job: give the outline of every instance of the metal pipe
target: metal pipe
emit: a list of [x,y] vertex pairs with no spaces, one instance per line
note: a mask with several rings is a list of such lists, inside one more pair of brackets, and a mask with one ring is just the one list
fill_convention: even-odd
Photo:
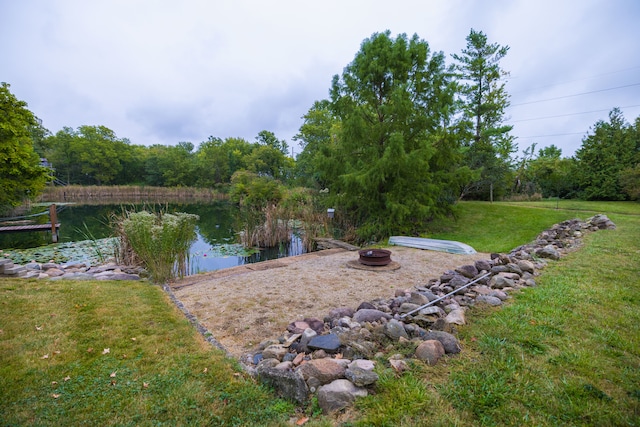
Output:
[[421,306],[407,313],[400,315],[400,318],[403,318],[423,309],[444,299],[466,288],[484,278],[490,275],[492,273],[487,273],[477,278],[465,285],[459,288],[454,290],[447,294]]

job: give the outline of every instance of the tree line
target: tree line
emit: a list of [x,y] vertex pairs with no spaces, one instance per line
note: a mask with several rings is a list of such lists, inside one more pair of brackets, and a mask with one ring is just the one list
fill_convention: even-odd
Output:
[[[5,193],[0,205],[12,205],[41,189],[51,174],[63,183],[87,185],[129,185],[221,187],[237,184],[235,194],[248,194],[252,181],[272,190],[274,185],[299,186],[321,191],[323,203],[342,211],[365,239],[397,233],[416,233],[423,222],[448,213],[459,199],[493,200],[512,196],[575,197],[603,200],[623,200],[639,198],[640,176],[640,116],[630,125],[617,108],[612,109],[608,121],[598,121],[587,133],[580,148],[573,157],[563,157],[560,149],[552,145],[536,150],[536,144],[525,149],[522,156],[516,156],[517,146],[504,117],[510,98],[505,86],[508,73],[499,66],[510,47],[489,42],[485,33],[471,29],[465,48],[448,62],[444,52],[433,52],[427,42],[414,35],[401,34],[393,38],[389,31],[377,33],[364,40],[354,58],[331,82],[328,98],[315,101],[303,118],[303,123],[294,139],[303,149],[295,160],[288,155],[288,144],[269,131],[261,131],[252,142],[239,138],[212,137],[196,146],[190,141],[172,145],[137,146],[103,126],[82,126],[76,129],[65,128],[52,135],[21,101],[14,98],[5,82],[0,90],[2,109],[0,128],[4,165],[0,177]],[[39,167],[39,158],[46,158],[54,169]]]

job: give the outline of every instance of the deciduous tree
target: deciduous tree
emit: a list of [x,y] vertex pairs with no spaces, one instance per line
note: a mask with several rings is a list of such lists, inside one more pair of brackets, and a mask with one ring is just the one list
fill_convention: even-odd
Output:
[[43,189],[49,177],[49,169],[40,166],[40,158],[34,149],[31,131],[40,124],[31,111],[27,109],[27,104],[23,101],[18,100],[10,91],[10,85],[3,82],[0,87],[0,211],[20,205],[26,197],[34,197]]

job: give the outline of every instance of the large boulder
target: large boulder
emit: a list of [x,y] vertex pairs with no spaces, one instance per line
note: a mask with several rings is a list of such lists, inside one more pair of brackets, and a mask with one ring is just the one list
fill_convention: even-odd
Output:
[[327,414],[338,411],[351,405],[354,401],[356,397],[365,397],[368,393],[365,388],[358,387],[348,380],[344,379],[338,379],[328,384],[320,387],[318,391],[318,403],[325,414]]
[[327,384],[337,379],[344,378],[345,370],[345,366],[333,359],[329,358],[325,358],[321,359],[313,359],[299,366],[298,370],[306,381],[307,380],[312,377],[317,379],[322,384]]
[[424,340],[435,340],[439,341],[442,345],[444,349],[446,354],[455,354],[460,353],[461,349],[458,339],[453,335],[449,333],[442,331],[430,331],[424,336]]
[[297,371],[283,370],[267,365],[260,365],[257,367],[256,371],[261,382],[273,388],[278,395],[288,400],[294,401],[300,404],[306,403],[309,397],[309,390],[306,382],[301,373]]
[[445,352],[444,348],[440,342],[436,340],[428,340],[421,343],[416,349],[415,353],[415,357],[420,360],[423,361],[432,366],[436,364],[442,356],[444,356]]

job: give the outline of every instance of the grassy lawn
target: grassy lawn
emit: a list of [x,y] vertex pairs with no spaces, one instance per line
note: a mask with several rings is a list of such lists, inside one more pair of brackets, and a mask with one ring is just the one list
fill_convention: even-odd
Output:
[[[597,212],[607,213],[619,228],[587,234],[583,248],[546,267],[536,286],[514,295],[507,305],[499,309],[474,309],[467,315],[468,325],[457,329],[464,349],[460,356],[450,357],[433,367],[414,362],[410,371],[397,375],[382,359],[378,365],[379,382],[373,395],[357,401],[356,407],[340,418],[346,426],[408,426],[561,425],[632,426],[640,423],[640,204],[573,203],[570,208],[555,209],[555,201],[551,204],[460,203],[457,222],[443,221],[430,228],[424,235],[462,241],[482,251],[505,252],[534,239],[539,232],[557,222],[574,217],[585,219]],[[0,279],[0,425],[286,425],[296,414],[294,406],[277,398],[240,371],[235,364],[204,341],[158,287],[138,282],[45,282]],[[332,426],[336,420],[319,416],[313,405],[307,409],[308,426]]]
[[[451,426],[535,425],[640,426],[640,228],[640,204],[584,204],[585,211],[576,210],[582,205],[575,202],[571,211],[526,208],[526,204],[515,205],[468,203],[462,206],[460,218],[479,225],[499,214],[499,230],[507,234],[528,228],[527,222],[544,223],[545,214],[554,219],[550,223],[574,217],[585,219],[593,214],[592,210],[606,213],[618,226],[617,230],[598,231],[587,236],[583,248],[550,265],[538,279],[538,286],[516,294],[510,303],[501,309],[474,309],[468,317],[469,324],[458,329],[464,350],[460,355],[434,367],[416,366],[412,373],[397,376],[388,368],[383,370],[378,395],[360,400],[358,407],[361,412],[355,425],[414,426]],[[509,239],[497,236],[488,228],[489,239],[470,230],[456,231],[460,224],[451,224],[450,229],[439,237],[461,240],[483,250],[495,250],[488,245],[492,236],[503,245]],[[519,214],[528,221],[519,222]]]
[[139,282],[64,281],[52,282],[0,279],[0,425],[159,425],[268,425],[287,420],[294,406],[275,398],[269,391],[258,385],[220,352],[211,348],[171,303],[159,287]]

